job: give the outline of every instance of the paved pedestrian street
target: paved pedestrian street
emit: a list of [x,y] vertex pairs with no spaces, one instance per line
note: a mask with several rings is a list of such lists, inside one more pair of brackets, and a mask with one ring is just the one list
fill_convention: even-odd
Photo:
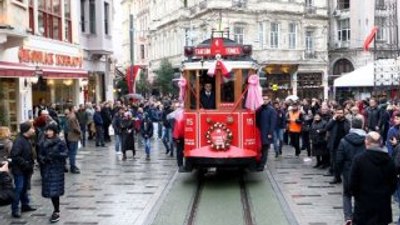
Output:
[[[108,148],[94,148],[94,142],[90,142],[88,147],[80,149],[78,155],[78,166],[81,170],[81,174],[76,175],[70,173],[66,174],[66,194],[60,198],[61,212],[61,219],[58,224],[93,224],[106,225],[143,224],[147,215],[176,171],[176,160],[166,155],[164,150],[158,150],[162,144],[159,140],[155,142],[150,161],[146,161],[143,147],[139,146],[135,159],[132,160],[131,152],[127,153],[128,161],[121,161],[121,155],[116,157],[113,143],[108,143]],[[31,204],[38,210],[32,213],[23,213],[21,219],[12,219],[10,207],[0,207],[0,224],[48,224],[52,211],[51,200],[41,197],[41,181],[39,172],[37,168],[32,179]]]
[[[151,224],[154,220],[164,195],[173,187],[172,182],[179,182],[183,176],[190,176],[190,174],[176,174],[176,160],[165,154],[164,149],[160,140],[155,140],[150,161],[146,161],[143,147],[139,146],[134,161],[129,151],[127,161],[121,161],[121,155],[116,156],[113,143],[109,143],[107,148],[95,148],[93,142],[89,142],[89,146],[79,150],[78,163],[82,173],[78,175],[66,173],[66,193],[61,199],[61,219],[58,224],[115,225],[133,224],[134,225]],[[313,169],[314,162],[304,162],[305,151],[299,158],[295,157],[292,148],[285,146],[283,157],[276,159],[271,149],[268,161],[269,170],[263,172],[263,176],[271,183],[283,209],[287,211],[286,215],[292,224],[309,225],[343,225],[342,206],[342,186],[328,184],[332,177],[324,177],[326,170]],[[48,219],[52,212],[51,200],[41,197],[41,182],[38,168],[32,178],[31,203],[38,210],[34,212],[22,214],[22,219],[11,219],[10,207],[0,207],[0,224],[49,224]],[[398,206],[393,204],[394,219],[398,219]],[[174,216],[172,211],[170,217]]]

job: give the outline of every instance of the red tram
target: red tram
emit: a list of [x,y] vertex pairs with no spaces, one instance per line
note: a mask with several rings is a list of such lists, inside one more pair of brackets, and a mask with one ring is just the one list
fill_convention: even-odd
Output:
[[261,88],[258,82],[257,69],[258,65],[252,58],[252,45],[239,45],[234,41],[224,37],[224,33],[214,31],[211,38],[194,47],[185,46],[185,60],[182,64],[183,71],[180,86],[180,97],[184,102],[183,120],[185,169],[190,170],[194,168],[225,167],[239,167],[254,170],[261,158],[261,145],[259,141],[259,133],[256,126],[255,109],[262,104]]

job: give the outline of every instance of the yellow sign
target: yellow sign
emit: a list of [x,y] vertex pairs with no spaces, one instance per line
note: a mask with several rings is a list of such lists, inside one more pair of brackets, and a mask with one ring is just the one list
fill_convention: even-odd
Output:
[[273,92],[274,91],[278,91],[279,88],[277,84],[273,84],[272,87]]

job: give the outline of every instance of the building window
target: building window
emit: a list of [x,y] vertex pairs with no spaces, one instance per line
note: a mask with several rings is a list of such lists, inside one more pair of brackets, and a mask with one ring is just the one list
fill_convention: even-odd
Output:
[[144,44],[141,44],[140,47],[140,56],[142,60],[145,59],[145,48]]
[[341,41],[350,41],[350,19],[345,19],[343,20],[339,20],[338,23],[338,40]]
[[68,42],[72,43],[72,33],[71,16],[71,0],[64,0],[64,7],[65,25],[65,38]]
[[108,35],[109,35],[109,24],[110,26],[109,19],[109,3],[105,2],[104,3],[104,19],[105,17],[104,22],[105,34]]
[[243,44],[244,40],[244,27],[241,25],[238,25],[234,26],[234,40],[239,44]]
[[278,48],[279,44],[279,24],[277,23],[271,23],[270,40],[270,47],[273,48]]
[[385,30],[386,23],[387,21],[385,17],[376,17],[375,20],[375,24],[378,28],[378,31],[376,37],[377,40],[382,41],[386,39],[386,28]]
[[305,38],[306,53],[307,52],[313,52],[314,50],[314,44],[313,31],[306,31]]
[[96,9],[95,0],[89,0],[89,20],[90,32],[92,34],[96,34]]
[[354,70],[353,64],[348,60],[346,59],[340,59],[334,64],[333,69],[333,75],[340,75],[344,73],[348,73]]
[[289,23],[289,49],[296,49],[297,35],[297,27],[295,23]]
[[308,7],[313,7],[314,5],[314,0],[305,0],[305,6]]
[[86,9],[85,11],[86,7],[85,8],[86,4],[86,0],[81,0],[80,5],[81,3],[81,9],[80,7],[81,13],[81,22],[80,20],[81,26],[81,31],[84,32],[86,31],[86,17],[85,13]]
[[35,31],[34,26],[34,21],[33,6],[33,0],[29,0],[29,26],[31,34],[34,34]]
[[57,40],[61,40],[62,35],[61,24],[61,11],[60,0],[38,0],[38,17],[39,33],[45,37]]
[[337,9],[341,10],[345,9],[349,9],[350,7],[350,0],[338,0],[337,5]]
[[263,49],[263,47],[265,39],[264,24],[263,22],[259,22],[258,25],[258,33],[259,45],[260,49]]
[[377,0],[375,1],[376,5],[376,9],[381,10],[386,10],[386,7],[385,0]]

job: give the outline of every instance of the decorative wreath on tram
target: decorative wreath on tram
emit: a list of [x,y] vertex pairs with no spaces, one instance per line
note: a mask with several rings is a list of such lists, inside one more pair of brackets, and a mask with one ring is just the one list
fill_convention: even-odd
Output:
[[233,138],[233,134],[231,130],[224,123],[216,122],[208,128],[206,135],[208,145],[209,143],[213,149],[220,150],[225,150],[229,149],[230,146]]

